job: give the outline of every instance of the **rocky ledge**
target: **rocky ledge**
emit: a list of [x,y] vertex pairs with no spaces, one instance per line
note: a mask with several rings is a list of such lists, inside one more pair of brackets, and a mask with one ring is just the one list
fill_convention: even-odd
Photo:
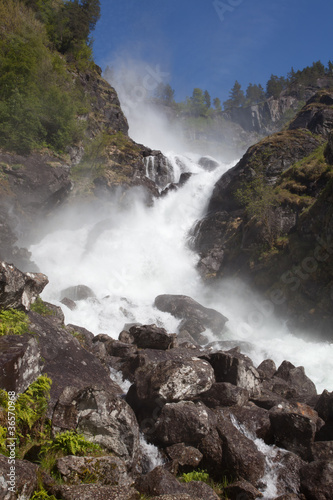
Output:
[[[155,303],[158,308],[168,310],[186,323],[180,333],[169,333],[155,325],[133,325],[121,332],[117,341],[104,333],[96,336],[79,326],[65,325],[61,309],[50,304],[28,310],[46,283],[46,279],[34,274],[25,275],[7,264],[3,263],[1,299],[0,386],[2,390],[22,393],[43,374],[53,380],[46,410],[52,440],[60,432],[73,431],[100,446],[101,454],[78,456],[68,454],[57,459],[51,471],[38,461],[38,436],[19,451],[15,464],[15,489],[10,489],[10,458],[0,454],[1,472],[0,497],[8,499],[31,498],[34,491],[40,490],[59,499],[97,499],[130,500],[144,498],[179,500],[262,498],[315,500],[332,498],[333,476],[333,392],[324,391],[318,396],[315,386],[305,373],[303,367],[296,367],[286,360],[277,368],[272,360],[266,360],[257,366],[237,348],[229,349],[224,342],[201,346],[198,326],[212,325],[222,333],[227,318],[211,309],[207,309],[188,297],[180,296],[158,296]],[[22,335],[11,335],[6,332],[6,313],[17,307],[25,311],[30,329]],[[207,481],[181,481],[183,476],[200,468],[199,478]],[[0,423],[2,428],[8,425],[5,407],[0,409]],[[158,458],[153,464],[148,444],[155,445],[153,449]]]

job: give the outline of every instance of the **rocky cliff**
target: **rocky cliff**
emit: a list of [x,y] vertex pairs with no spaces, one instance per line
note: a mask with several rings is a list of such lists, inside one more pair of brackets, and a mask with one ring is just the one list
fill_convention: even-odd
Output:
[[287,129],[266,138],[250,148],[236,166],[222,176],[216,185],[210,201],[207,216],[198,223],[194,231],[195,248],[202,254],[199,267],[206,280],[222,279],[227,276],[242,276],[267,296],[275,310],[288,318],[290,327],[295,331],[310,330],[316,335],[332,340],[332,298],[333,272],[331,256],[332,220],[332,129],[333,93],[323,89],[308,100]]
[[[107,198],[120,188],[124,191],[134,187],[140,187],[145,194],[148,204],[153,196],[159,195],[159,172],[165,172],[167,162],[163,155],[135,142],[129,138],[127,121],[121,109],[116,92],[101,76],[101,70],[96,66],[85,71],[72,71],[72,77],[83,92],[91,106],[88,112],[78,117],[78,121],[84,121],[86,125],[84,139],[69,146],[64,154],[54,153],[51,149],[36,150],[26,154],[20,154],[0,149],[0,254],[1,258],[14,263],[24,270],[31,266],[28,253],[17,245],[17,240],[23,237],[25,239],[37,229],[39,217],[46,218],[61,205],[83,200],[87,203]],[[150,156],[157,159],[154,162],[157,184],[146,177],[146,158]]]

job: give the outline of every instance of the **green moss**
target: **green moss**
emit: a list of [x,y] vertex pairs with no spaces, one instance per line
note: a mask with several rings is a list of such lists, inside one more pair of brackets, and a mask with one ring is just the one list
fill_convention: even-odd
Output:
[[47,306],[40,297],[37,297],[37,298],[33,304],[31,306],[31,310],[43,316],[50,316],[54,315],[54,312],[48,307]]
[[11,335],[22,335],[29,332],[29,324],[27,316],[24,312],[12,309],[0,311],[0,336]]

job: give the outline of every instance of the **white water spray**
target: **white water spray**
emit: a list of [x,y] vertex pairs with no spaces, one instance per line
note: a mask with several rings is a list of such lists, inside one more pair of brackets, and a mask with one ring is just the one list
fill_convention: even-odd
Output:
[[157,295],[166,293],[188,295],[208,307],[213,307],[229,318],[228,331],[219,340],[242,341],[242,351],[253,359],[254,363],[259,364],[263,359],[272,358],[278,366],[285,358],[297,366],[304,365],[306,373],[315,383],[318,391],[333,389],[333,374],[331,368],[333,353],[333,344],[306,341],[294,336],[270,313],[260,325],[253,328],[248,320],[253,301],[253,294],[242,293],[241,283],[227,282],[214,293],[204,285],[196,269],[198,257],[188,246],[188,234],[194,223],[203,216],[215,182],[230,165],[222,164],[213,172],[204,171],[197,163],[197,157],[187,155],[180,157],[171,153],[168,160],[179,169],[175,174],[176,183],[181,172],[179,168],[180,158],[184,169],[192,172],[192,176],[183,187],[155,201],[153,207],[146,207],[139,197],[132,196],[130,205],[125,208],[114,202],[82,218],[77,216],[75,223],[68,227],[69,214],[65,212],[57,221],[58,229],[48,234],[37,244],[30,247],[33,259],[50,280],[43,294],[43,299],[60,305],[60,291],[68,287],[83,284],[92,288],[97,298],[78,301],[74,312],[63,306],[66,322],[83,326],[95,334],[104,332],[116,339],[126,323],[135,322],[164,326],[169,332],[176,332],[179,321],[167,313],[162,313],[152,306]]

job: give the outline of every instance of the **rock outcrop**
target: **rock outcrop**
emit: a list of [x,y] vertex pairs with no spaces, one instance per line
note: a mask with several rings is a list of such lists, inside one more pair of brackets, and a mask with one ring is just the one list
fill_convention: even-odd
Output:
[[318,336],[331,340],[332,323],[331,290],[333,283],[333,269],[330,257],[332,232],[332,169],[330,161],[333,97],[330,91],[322,90],[310,99],[286,130],[269,136],[250,148],[238,163],[221,177],[216,184],[209,203],[206,216],[196,224],[192,232],[194,248],[200,253],[199,271],[205,280],[219,280],[227,277],[240,276],[260,292],[265,294],[275,312],[287,317],[289,326],[293,331],[304,330],[315,331]]

